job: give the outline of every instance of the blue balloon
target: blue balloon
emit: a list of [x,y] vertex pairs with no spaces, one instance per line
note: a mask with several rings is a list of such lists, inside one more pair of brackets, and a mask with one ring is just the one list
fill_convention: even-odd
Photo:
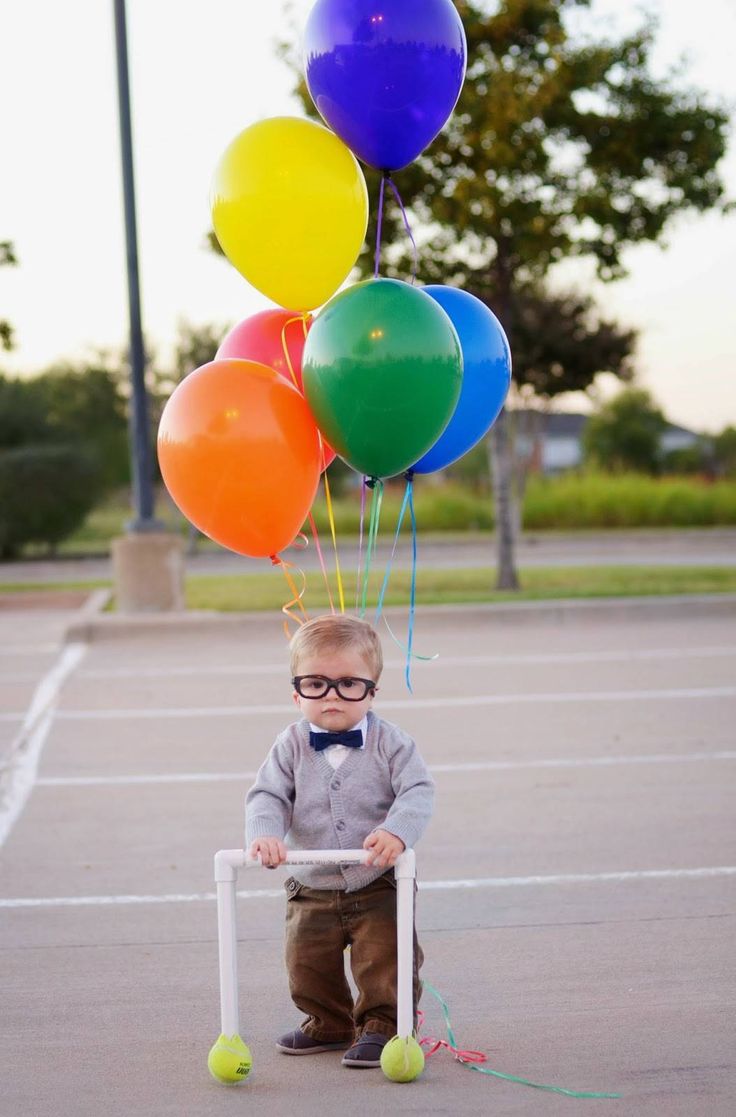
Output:
[[438,302],[450,318],[459,337],[464,361],[463,381],[459,401],[449,423],[437,441],[412,468],[415,473],[428,474],[444,468],[461,457],[477,443],[490,428],[500,412],[509,389],[511,376],[511,355],[508,341],[499,320],[481,300],[460,289],[442,285],[430,285],[422,289]]
[[317,0],[308,17],[304,37],[304,70],[310,94],[324,121],[364,163],[383,171],[397,170],[411,163],[437,135],[453,111],[463,84],[468,50],[463,25],[451,0]]

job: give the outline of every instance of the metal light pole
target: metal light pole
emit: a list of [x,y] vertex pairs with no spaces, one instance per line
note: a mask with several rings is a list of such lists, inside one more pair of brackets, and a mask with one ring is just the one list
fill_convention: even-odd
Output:
[[133,532],[162,531],[162,525],[154,519],[154,505],[148,403],[145,381],[145,357],[141,317],[132,141],[125,4],[125,0],[114,0],[114,9],[121,153],[125,222],[129,313],[131,381],[130,448],[135,519],[128,524],[128,530]]
[[183,592],[184,580],[183,541],[153,517],[154,503],[152,479],[152,458],[147,395],[144,376],[145,361],[140,302],[127,47],[125,0],[114,0],[114,10],[123,186],[125,219],[130,335],[131,392],[130,433],[130,451],[133,488],[134,517],[126,526],[127,534],[112,541],[111,549],[117,610],[130,613],[181,610],[184,606]]

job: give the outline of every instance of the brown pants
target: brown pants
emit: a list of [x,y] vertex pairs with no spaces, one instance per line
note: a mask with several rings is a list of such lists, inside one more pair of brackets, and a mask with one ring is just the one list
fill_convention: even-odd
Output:
[[[397,1028],[397,1009],[396,886],[392,870],[362,889],[352,892],[311,889],[290,878],[285,883],[288,898],[286,918],[286,962],[292,1000],[308,1016],[300,1028],[310,1037],[326,1042],[351,1041],[365,1031],[395,1036]],[[422,991],[418,973],[424,958],[414,931],[414,1024],[416,1028],[416,1007]],[[359,994],[355,1005],[345,973],[344,951],[349,945],[351,971]]]

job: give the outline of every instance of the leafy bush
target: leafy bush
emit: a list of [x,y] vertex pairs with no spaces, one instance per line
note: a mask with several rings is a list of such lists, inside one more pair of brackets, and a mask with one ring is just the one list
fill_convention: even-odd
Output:
[[571,473],[552,478],[532,477],[525,496],[523,523],[526,530],[553,529],[690,526],[694,527],[736,523],[736,486],[727,482],[710,483],[699,479],[679,477],[654,478],[638,474],[613,475],[592,473]]
[[99,497],[100,490],[96,462],[92,454],[74,447],[29,445],[0,452],[0,560],[16,556],[25,544],[33,542],[45,544],[51,548],[79,527]]

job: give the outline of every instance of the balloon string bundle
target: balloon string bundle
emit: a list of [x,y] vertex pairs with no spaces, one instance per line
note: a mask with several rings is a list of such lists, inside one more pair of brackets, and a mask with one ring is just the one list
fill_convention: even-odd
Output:
[[384,484],[380,479],[370,478],[365,482],[372,491],[371,507],[365,555],[365,563],[362,578],[362,585],[360,611],[360,617],[364,618],[366,612],[369,580],[372,562],[375,552],[383,495]]
[[413,659],[428,661],[438,658],[436,654],[429,656],[419,655],[413,652],[413,642],[416,600],[417,548],[417,528],[413,496],[413,477],[410,471],[406,475],[406,485],[404,495],[397,522],[392,549],[387,565],[377,604],[374,625],[377,624],[382,615],[382,610],[400,533],[407,508],[410,514],[412,541],[412,556],[408,635],[406,646],[397,638],[384,613],[383,620],[392,639],[406,654],[405,680],[409,692],[413,693],[411,681],[411,665]]
[[[281,330],[281,345],[286,363],[293,385],[301,393],[301,388],[295,372],[286,336],[287,329],[292,324],[301,323],[304,339],[308,336],[307,325],[310,317],[307,313],[286,319]],[[341,613],[345,613],[343,588],[336,539],[335,525],[328,478],[325,470],[323,475],[328,514],[334,551],[338,592]],[[315,521],[310,509],[308,517],[319,560],[329,602],[332,614],[336,612],[326,567]],[[323,463],[324,463],[324,441],[318,431]]]
[[[290,621],[299,627],[308,620],[309,616],[304,607],[302,601],[306,588],[306,577],[303,571],[293,564],[288,562],[278,555],[270,555],[272,565],[280,567],[283,573],[290,591],[293,596],[282,606],[281,610],[285,617],[283,625],[287,639],[291,638],[289,627]],[[301,578],[301,588],[297,587],[292,570]],[[302,614],[302,619],[294,612],[295,608]]]
[[379,278],[382,230],[385,196],[385,185],[388,184],[393,193],[401,212],[406,231],[412,245],[413,255],[413,266],[411,284],[415,285],[418,269],[418,250],[399,191],[389,174],[384,173],[381,178],[379,196],[377,222],[377,231],[374,264],[374,279]]
[[318,530],[311,510],[308,516],[313,539],[314,541],[325,585],[331,612],[334,615],[336,611],[335,607],[324,558],[320,544]]
[[[430,1037],[421,1037],[418,1042],[425,1051],[425,1057],[429,1057],[442,1048],[448,1049],[459,1063],[469,1069],[483,1074],[530,1087],[571,1097],[587,1099],[618,1099],[622,1095],[614,1093],[578,1091],[546,1084],[540,1084],[520,1077],[494,1070],[483,1065],[487,1062],[487,1057],[483,1052],[461,1049],[458,1045],[450,1019],[448,1006],[438,991],[425,981],[423,987],[435,997],[441,1007],[447,1032],[447,1040]],[[423,1014],[419,1012],[420,1024],[423,1023]]]
[[326,469],[323,473],[324,488],[335,560],[336,579],[341,613],[345,614],[345,609],[344,592],[337,546],[335,520],[329,482]]
[[361,498],[358,553],[358,559],[356,579],[355,602],[356,612],[359,607],[361,580],[361,574],[363,558],[363,551],[364,531],[366,500],[367,484],[368,478],[363,476],[361,482]]

